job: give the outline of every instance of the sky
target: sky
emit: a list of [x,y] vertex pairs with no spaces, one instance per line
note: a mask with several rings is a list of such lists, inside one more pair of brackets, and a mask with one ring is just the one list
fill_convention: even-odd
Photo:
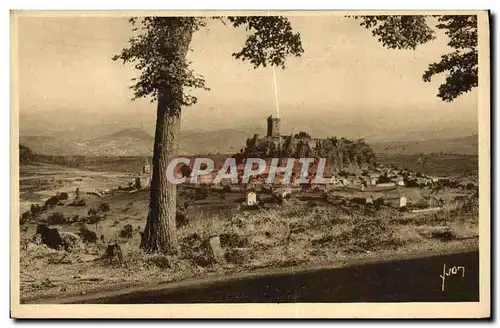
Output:
[[[410,129],[423,128],[477,126],[477,91],[473,90],[448,104],[437,97],[438,87],[445,77],[437,77],[430,83],[424,83],[421,77],[428,65],[439,60],[441,55],[450,51],[446,44],[448,38],[438,30],[436,40],[412,50],[389,50],[383,47],[369,31],[359,26],[359,22],[351,18],[290,16],[291,25],[301,36],[304,52],[301,58],[288,58],[286,70],[276,69],[276,80],[279,106],[284,130],[300,130],[303,125],[313,129],[318,126],[334,129],[339,126],[369,126],[371,131],[383,133],[386,129]],[[55,125],[67,124],[77,128],[84,124],[119,122],[125,126],[154,126],[156,105],[145,99],[132,102],[131,79],[139,73],[132,68],[110,59],[125,46],[133,31],[126,18],[111,17],[63,18],[45,18],[23,17],[19,19],[19,101],[22,127],[24,118],[52,117]],[[182,130],[213,130],[243,126],[264,125],[267,115],[276,115],[275,93],[271,67],[254,69],[251,65],[234,59],[231,54],[242,47],[246,31],[225,26],[217,21],[209,21],[207,27],[194,35],[189,56],[195,71],[204,76],[210,91],[195,90],[199,103],[183,111]]]

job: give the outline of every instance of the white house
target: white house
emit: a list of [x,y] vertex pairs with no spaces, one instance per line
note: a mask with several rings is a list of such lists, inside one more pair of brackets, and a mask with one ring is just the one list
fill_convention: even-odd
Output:
[[399,202],[399,207],[401,208],[407,206],[407,198],[405,196],[401,196]]
[[252,191],[249,191],[247,194],[247,205],[249,206],[253,206],[257,204],[256,193]]

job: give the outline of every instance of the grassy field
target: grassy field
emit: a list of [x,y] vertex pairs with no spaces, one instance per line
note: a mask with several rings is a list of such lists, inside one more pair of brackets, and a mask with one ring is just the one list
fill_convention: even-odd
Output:
[[[101,197],[82,192],[98,187],[123,185],[130,179],[131,175],[108,172],[95,172],[47,165],[21,167],[22,204],[27,208],[30,202],[41,202],[59,191],[67,191],[70,195],[69,199],[43,213],[38,219],[47,219],[56,212],[67,218],[78,216],[79,221],[50,225],[64,232],[77,233],[83,227],[96,233],[99,240],[71,251],[56,251],[30,241],[36,233],[37,221],[28,222],[21,226],[21,295],[25,302],[50,295],[86,293],[92,290],[127,284],[138,285],[151,281],[163,282],[250,271],[299,265],[324,264],[364,257],[384,258],[384,254],[401,254],[477,247],[478,227],[477,198],[466,195],[466,200],[456,200],[457,194],[451,190],[441,191],[440,197],[445,198],[447,204],[440,212],[423,214],[402,213],[396,209],[385,206],[377,210],[372,207],[352,203],[350,199],[367,196],[360,191],[334,190],[327,193],[317,192],[298,193],[285,203],[279,204],[268,201],[261,209],[243,210],[239,208],[245,197],[240,192],[227,193],[223,198],[219,192],[209,192],[206,198],[193,200],[195,189],[180,187],[178,203],[190,202],[187,212],[189,223],[178,230],[179,252],[176,256],[145,254],[140,249],[140,232],[144,229],[148,206],[148,190],[131,193],[120,191]],[[385,192],[391,197],[404,193],[410,198],[428,197],[426,189],[401,188]],[[105,257],[107,244],[120,243],[124,258],[122,262],[110,261]],[[223,262],[215,260],[208,246],[210,238],[219,236],[224,258]],[[98,223],[85,223],[91,207],[97,209],[107,203],[110,209],[100,212],[101,218]],[[71,206],[75,186],[79,186],[86,206]],[[129,236],[122,233],[128,224],[132,228]]]
[[[439,176],[445,175],[449,176],[478,175],[478,156],[472,155],[422,154],[424,155],[377,153],[377,159],[380,164],[391,165],[430,175]],[[35,155],[37,162],[44,163],[48,165],[59,165],[70,168],[89,171],[104,172],[121,172],[133,174],[133,173],[140,173],[145,162],[145,157],[136,156],[120,157],[111,157],[101,156],[97,157],[83,156],[57,156]],[[202,155],[211,158],[216,162],[216,166],[220,166],[226,158],[232,155]],[[151,162],[151,158],[147,159]]]
[[391,165],[391,164],[401,168],[410,169],[411,171],[418,172],[434,176],[478,176],[478,157],[474,155],[444,155],[434,154],[414,155],[392,154],[381,154],[377,154],[377,159],[380,164]]

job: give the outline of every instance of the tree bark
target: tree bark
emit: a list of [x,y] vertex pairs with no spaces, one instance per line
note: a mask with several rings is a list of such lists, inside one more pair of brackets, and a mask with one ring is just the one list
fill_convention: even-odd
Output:
[[[152,176],[150,188],[150,194],[149,209],[146,226],[141,241],[141,248],[148,252],[158,252],[168,254],[177,254],[178,248],[176,229],[176,185],[170,183],[167,178],[167,166],[178,154],[178,136],[180,131],[181,107],[183,92],[183,85],[172,86],[162,82],[158,89],[157,115],[152,168]],[[192,26],[180,25],[181,31],[177,46],[181,54],[181,59],[185,60],[193,34]]]

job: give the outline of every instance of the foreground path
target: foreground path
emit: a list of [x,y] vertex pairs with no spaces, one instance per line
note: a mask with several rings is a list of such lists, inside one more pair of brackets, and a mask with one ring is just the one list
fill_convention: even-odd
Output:
[[[229,278],[216,281],[202,281],[198,283],[178,284],[141,291],[134,291],[124,294],[80,298],[76,297],[65,302],[72,303],[97,303],[120,304],[157,303],[203,303],[296,302],[428,302],[479,301],[479,252],[474,251],[459,253],[358,265],[339,268],[325,268],[295,271],[289,268],[280,273],[262,274],[254,276]],[[445,276],[444,287],[442,277],[444,266],[451,275]],[[458,269],[459,265],[465,269]]]

